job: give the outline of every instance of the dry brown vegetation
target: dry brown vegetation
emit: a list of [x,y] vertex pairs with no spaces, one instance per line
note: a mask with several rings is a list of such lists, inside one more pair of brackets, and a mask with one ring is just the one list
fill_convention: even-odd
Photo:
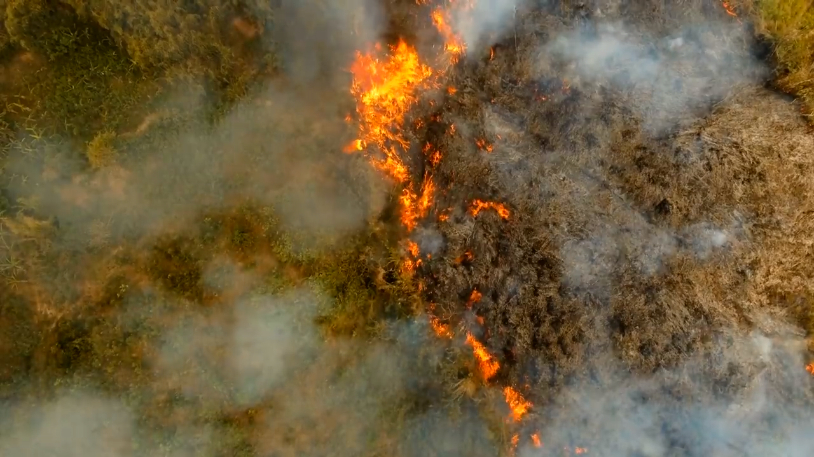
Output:
[[[814,386],[804,367],[814,348],[814,141],[797,101],[768,89],[759,34],[773,37],[779,71],[772,80],[807,103],[808,18],[806,3],[675,1],[519,2],[501,27],[445,71],[440,87],[420,93],[403,126],[411,148],[401,152],[412,181],[394,185],[359,154],[342,154],[355,129],[346,59],[361,32],[357,12],[381,6],[382,41],[390,45],[403,37],[429,60],[440,42],[427,13],[437,2],[391,1],[351,4],[345,17],[327,3],[202,0],[185,2],[50,0],[0,0],[2,151],[0,158],[0,413],[0,453],[111,456],[152,455],[274,456],[561,455],[587,449],[591,455],[774,455],[801,451],[795,427],[811,422]],[[400,223],[400,188],[431,176],[437,190],[426,214],[409,233]],[[534,405],[514,422],[502,391],[512,386]],[[493,377],[484,374],[472,341],[481,342],[499,368]],[[726,431],[711,436],[701,423]],[[421,151],[428,144],[441,159]]]

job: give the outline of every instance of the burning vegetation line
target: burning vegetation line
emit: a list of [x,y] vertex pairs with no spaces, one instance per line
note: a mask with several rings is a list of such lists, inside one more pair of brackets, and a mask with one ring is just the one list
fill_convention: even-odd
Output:
[[[386,53],[378,43],[370,53],[357,52],[351,68],[352,80],[351,92],[357,101],[356,111],[359,123],[359,135],[344,149],[346,153],[363,152],[370,164],[402,186],[399,202],[401,223],[409,233],[415,228],[419,220],[427,215],[433,203],[435,188],[431,171],[441,160],[441,152],[429,142],[423,149],[424,157],[430,168],[423,175],[420,187],[417,192],[409,169],[401,154],[407,153],[410,144],[405,132],[405,118],[410,109],[417,103],[419,90],[437,87],[442,71],[435,70],[422,62],[416,50],[402,39]],[[444,51],[450,64],[456,64],[465,51],[464,41],[450,26],[453,7],[463,11],[473,8],[471,1],[448,1],[449,9],[435,8],[431,14],[432,21],[444,41]],[[500,371],[500,363],[471,332],[466,332],[465,344],[471,348],[478,365],[479,376],[488,383]],[[502,388],[505,400],[510,409],[509,422],[520,422],[533,405],[510,385]],[[474,199],[469,210],[473,218],[486,209],[494,209],[501,218],[508,219],[511,212],[502,204]],[[406,258],[402,266],[409,274],[422,263],[418,244],[407,239],[405,243]],[[430,312],[430,324],[435,334],[442,338],[452,339],[455,333]],[[466,305],[471,308],[483,295],[474,289]],[[492,152],[492,146],[483,139],[477,143],[479,148]],[[528,437],[536,447],[543,446],[536,432]],[[512,437],[512,450],[519,444],[519,434]],[[450,94],[455,94],[455,87],[447,88]],[[472,254],[467,251],[466,258],[471,261]],[[420,4],[427,4],[427,0],[416,0]],[[449,216],[442,214],[439,219],[444,220]],[[454,126],[450,126],[450,133],[454,135]],[[482,326],[483,320],[479,317],[478,321]]]

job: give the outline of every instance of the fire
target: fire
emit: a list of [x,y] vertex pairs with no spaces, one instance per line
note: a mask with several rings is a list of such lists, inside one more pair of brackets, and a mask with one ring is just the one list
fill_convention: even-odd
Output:
[[451,339],[454,335],[448,326],[440,322],[440,320],[434,316],[430,316],[430,324],[435,334],[440,337],[447,339]]
[[402,125],[406,114],[416,101],[416,91],[427,83],[434,72],[430,67],[421,63],[416,50],[404,41],[400,41],[397,45],[391,47],[389,56],[382,61],[373,54],[357,52],[355,60],[351,67],[353,81],[351,90],[357,101],[357,110],[360,120],[360,137],[345,148],[346,152],[361,151],[374,144],[384,154],[384,158],[371,157],[371,163],[399,182],[407,182],[409,173],[399,154],[399,147],[405,151],[409,144],[402,131]]
[[478,139],[477,141],[476,139],[476,144],[479,149],[484,150],[490,153],[493,151],[493,145],[489,144],[486,140],[482,139]]
[[402,210],[401,215],[401,221],[408,231],[413,230],[417,224],[418,219],[425,217],[428,213],[431,205],[435,188],[431,179],[428,175],[423,182],[420,195],[418,195],[412,190],[412,186],[405,187],[399,199]]
[[471,262],[474,258],[474,257],[471,251],[465,251],[462,255],[457,258],[456,258],[455,262],[456,264],[460,264],[464,262]]
[[485,346],[474,338],[471,333],[467,333],[466,340],[466,344],[472,347],[474,355],[478,361],[478,363],[481,375],[485,381],[490,380],[498,372],[500,365],[492,356],[485,347]]
[[727,14],[733,17],[737,17],[738,16],[733,7],[726,1],[722,1],[722,5]]
[[408,241],[407,244],[407,250],[411,255],[413,258],[417,258],[419,255],[419,247],[416,243],[412,241]]
[[504,388],[504,397],[511,410],[511,416],[515,422],[519,422],[532,406],[532,403],[526,400],[521,394],[511,387],[508,386]]
[[477,199],[473,201],[470,212],[473,216],[477,216],[482,210],[487,209],[493,209],[497,212],[499,216],[505,220],[509,219],[510,212],[503,204],[492,202],[485,202]]
[[811,363],[806,366],[806,371],[812,375],[814,375],[814,363]]
[[443,37],[445,43],[444,48],[449,55],[450,61],[453,64],[457,63],[465,50],[465,46],[462,40],[452,29],[449,23],[448,13],[439,8],[433,11],[431,15],[433,23],[441,36]]
[[364,150],[366,146],[365,142],[360,139],[356,139],[346,146],[343,151],[347,153],[351,153]]
[[541,448],[542,446],[542,442],[540,438],[538,433],[531,434],[531,438],[533,446],[537,448]]
[[422,185],[421,195],[418,201],[418,212],[420,217],[426,216],[432,203],[435,187],[430,177],[426,177]]
[[473,289],[467,303],[467,307],[470,307],[475,303],[481,300],[483,294],[476,289]]

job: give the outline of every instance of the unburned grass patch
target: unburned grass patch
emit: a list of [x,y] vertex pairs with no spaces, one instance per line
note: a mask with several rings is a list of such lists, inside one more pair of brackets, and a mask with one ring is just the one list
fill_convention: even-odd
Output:
[[800,98],[804,112],[810,120],[814,110],[814,80],[813,76],[814,60],[814,8],[809,0],[736,0],[731,3],[738,6],[743,10],[750,14],[756,24],[757,32],[768,38],[773,44],[773,59],[776,66],[776,83],[778,88]]

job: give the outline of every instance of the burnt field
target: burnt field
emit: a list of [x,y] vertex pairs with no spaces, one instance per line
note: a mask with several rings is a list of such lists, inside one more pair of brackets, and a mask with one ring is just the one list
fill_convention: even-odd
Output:
[[0,200],[0,449],[4,455],[415,456],[808,456],[814,427],[814,142],[804,104],[774,89],[790,84],[756,3],[709,0],[584,1],[402,0],[331,2],[194,2],[165,10],[154,5],[37,0],[35,8],[10,0],[4,5],[3,136]]

